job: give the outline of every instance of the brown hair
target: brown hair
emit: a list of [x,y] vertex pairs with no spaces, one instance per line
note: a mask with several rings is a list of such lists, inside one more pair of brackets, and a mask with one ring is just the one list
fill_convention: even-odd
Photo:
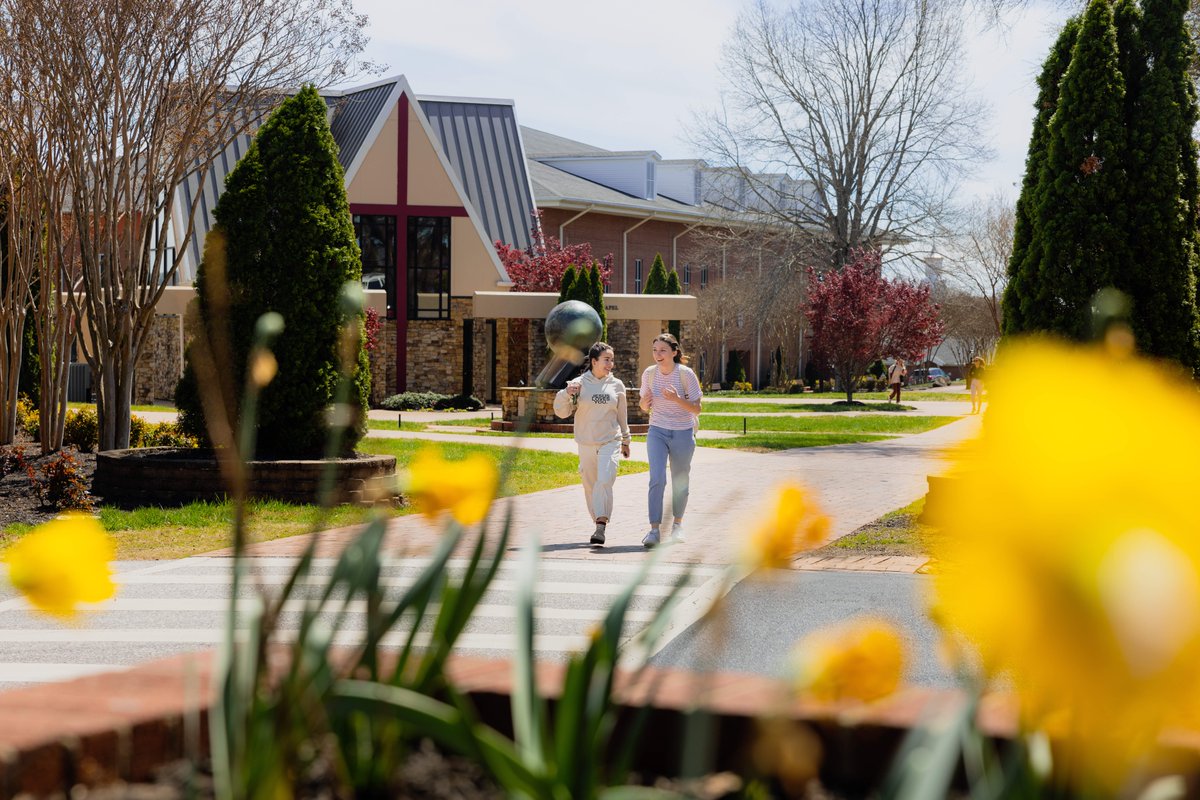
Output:
[[614,348],[608,344],[603,342],[595,342],[589,349],[587,356],[587,369],[591,371],[594,365],[594,361],[598,358],[605,352],[611,352],[615,354]]
[[662,333],[655,337],[654,342],[662,342],[668,345],[672,350],[674,354],[674,362],[678,364],[686,364],[688,360],[682,350],[677,339],[672,335],[668,333]]

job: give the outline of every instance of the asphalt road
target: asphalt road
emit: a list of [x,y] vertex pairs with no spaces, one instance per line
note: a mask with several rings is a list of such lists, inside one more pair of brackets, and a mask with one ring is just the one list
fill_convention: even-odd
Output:
[[867,613],[891,621],[902,631],[907,645],[908,665],[905,683],[936,687],[954,687],[954,679],[937,660],[938,633],[925,614],[923,595],[930,579],[914,574],[802,571],[786,572],[771,581],[745,580],[734,587],[726,598],[723,621],[707,629],[694,624],[672,640],[650,662],[656,666],[745,672],[780,678],[786,674],[787,657],[794,643],[803,635],[824,626]]

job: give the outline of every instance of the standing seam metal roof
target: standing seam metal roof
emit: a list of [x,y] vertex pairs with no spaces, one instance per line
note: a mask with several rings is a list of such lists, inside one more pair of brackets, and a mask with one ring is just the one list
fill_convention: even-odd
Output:
[[529,248],[531,219],[534,208],[533,194],[529,183],[513,106],[502,104],[418,99],[438,142],[455,172],[491,241],[501,241],[520,248]]
[[334,109],[331,128],[335,140],[339,148],[339,160],[343,169],[347,171],[365,141],[395,86],[395,81],[337,97],[326,97],[326,103]]

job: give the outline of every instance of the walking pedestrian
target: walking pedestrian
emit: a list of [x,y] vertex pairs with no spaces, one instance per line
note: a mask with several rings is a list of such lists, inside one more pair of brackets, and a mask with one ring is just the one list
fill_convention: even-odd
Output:
[[900,358],[896,358],[888,370],[888,383],[890,388],[889,401],[893,401],[898,404],[900,403],[901,386],[903,379],[907,372],[904,360]]
[[626,389],[623,382],[613,376],[614,349],[606,343],[597,342],[589,349],[587,370],[557,393],[554,400],[554,411],[558,417],[565,418],[574,413],[573,431],[579,452],[579,469],[588,510],[596,526],[589,543],[602,547],[606,541],[606,528],[613,509],[613,488],[618,472],[618,450],[623,457],[629,458],[631,440],[628,422]]
[[972,408],[970,414],[976,414],[981,411],[984,383],[985,363],[982,357],[976,356],[972,361],[966,372],[967,383],[970,391]]
[[650,480],[648,494],[648,512],[651,529],[641,541],[646,548],[653,548],[660,543],[667,466],[670,462],[673,520],[671,539],[677,542],[684,542],[683,519],[687,503],[690,466],[695,449],[695,435],[703,394],[696,373],[684,364],[684,355],[675,337],[670,334],[662,334],[653,339],[652,354],[655,364],[647,368],[641,376],[639,402],[642,409],[650,413],[647,446],[650,469]]

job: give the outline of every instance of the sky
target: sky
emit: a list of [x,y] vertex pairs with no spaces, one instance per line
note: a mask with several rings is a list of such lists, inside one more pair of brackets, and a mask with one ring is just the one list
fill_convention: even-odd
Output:
[[[605,5],[544,0],[443,0],[434,3],[390,0],[355,0],[356,10],[369,16],[371,42],[365,57],[388,66],[381,75],[404,74],[417,94],[514,99],[519,123],[608,149],[655,150],[665,158],[698,157],[684,135],[694,113],[717,107],[722,86],[719,64],[722,47],[745,0],[609,0]],[[1034,80],[1067,12],[1050,0],[1032,0],[1024,11],[1010,13],[1002,30],[985,30],[981,23],[969,22],[968,69],[977,94],[992,107],[987,129],[994,158],[977,166],[962,187],[962,200],[1000,192],[1016,198],[1033,116]]]

